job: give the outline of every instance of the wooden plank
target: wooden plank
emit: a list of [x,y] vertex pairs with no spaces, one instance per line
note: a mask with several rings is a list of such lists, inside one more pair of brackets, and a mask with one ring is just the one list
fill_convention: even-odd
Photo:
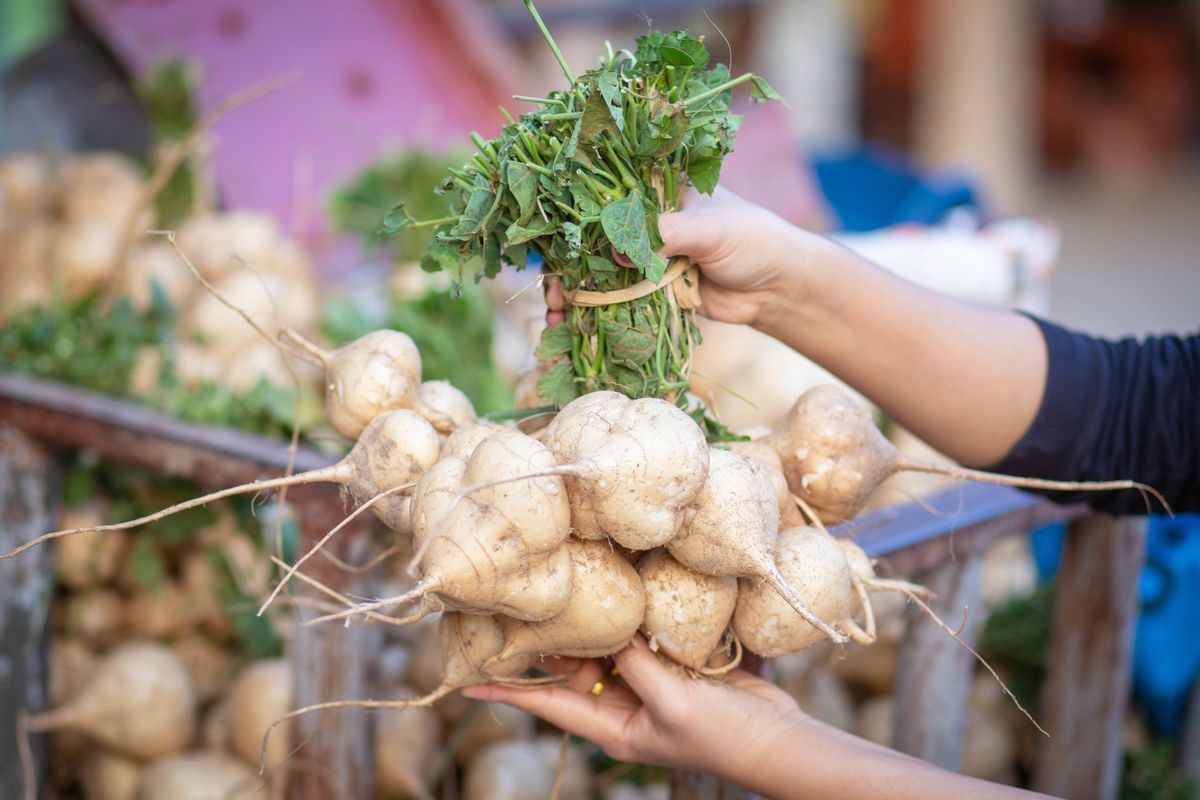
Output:
[[[955,772],[960,769],[967,700],[976,661],[964,647],[911,603],[907,609],[907,630],[901,646],[894,698],[893,742],[897,749]],[[959,637],[973,648],[982,624],[980,589],[982,569],[982,551],[974,550],[957,561],[949,561],[917,574],[915,580],[931,589],[937,596],[930,606],[954,628],[961,622],[964,608],[968,610],[968,620]]]
[[[61,447],[89,449],[112,461],[146,467],[167,475],[190,479],[207,488],[224,487],[284,473],[289,457],[287,443],[238,431],[182,422],[133,403],[47,381],[0,373],[0,419],[36,439]],[[297,724],[295,741],[300,747],[292,762],[292,774],[305,774],[305,778],[289,782],[289,798],[369,796],[373,780],[371,738],[365,716],[346,712],[315,714]],[[299,628],[288,652],[294,666],[297,705],[367,696],[367,667],[378,653],[378,637],[365,633],[362,626],[329,625],[318,628]],[[300,550],[307,550],[340,520],[346,511],[339,488],[329,483],[293,487],[287,496],[301,523]],[[316,558],[306,564],[306,572],[336,590],[353,595],[369,595],[368,578],[340,572],[326,559]],[[369,512],[330,542],[330,552],[353,562],[352,546],[360,533],[375,522]],[[333,458],[302,447],[296,456],[296,472],[333,464]],[[297,591],[310,595],[311,590],[301,587]],[[48,548],[34,548],[26,556]]]
[[[17,716],[22,709],[34,714],[46,708],[45,680],[46,666],[44,642],[49,604],[53,588],[52,549],[39,547],[22,559],[0,561],[0,659],[0,783],[6,797],[18,797],[24,784],[17,740]],[[14,429],[0,423],[0,551],[7,550],[55,526],[59,510],[59,482],[56,468],[48,452]],[[34,771],[40,785],[44,773],[45,737],[36,735],[31,741]],[[32,798],[32,788],[25,787]]]
[[1057,579],[1048,672],[1041,699],[1041,722],[1051,735],[1042,744],[1034,774],[1034,788],[1052,795],[1107,800],[1118,795],[1121,764],[1122,727],[1129,697],[1133,638],[1139,607],[1138,584],[1145,551],[1145,518],[1117,518],[1093,514],[1071,522]]

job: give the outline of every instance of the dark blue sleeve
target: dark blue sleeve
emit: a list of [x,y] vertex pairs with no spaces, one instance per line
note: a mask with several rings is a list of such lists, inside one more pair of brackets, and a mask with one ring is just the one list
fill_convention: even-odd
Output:
[[[1064,480],[1105,480],[1134,479],[1160,490],[1176,512],[1200,510],[1200,334],[1111,341],[1076,333],[1035,317],[1048,347],[1048,375],[1041,407],[1029,431],[1000,462],[989,467],[989,471]],[[1044,494],[1055,502],[1086,502],[1096,510],[1114,514],[1146,514],[1146,504],[1136,491]]]

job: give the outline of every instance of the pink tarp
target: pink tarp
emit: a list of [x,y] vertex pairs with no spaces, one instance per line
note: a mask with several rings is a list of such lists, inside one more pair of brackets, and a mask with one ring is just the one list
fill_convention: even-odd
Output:
[[[386,152],[408,146],[439,151],[462,145],[469,130],[493,136],[502,123],[498,105],[525,110],[509,98],[522,84],[522,70],[504,38],[491,28],[489,12],[465,0],[84,0],[76,3],[135,73],[142,74],[162,58],[180,55],[202,68],[199,102],[204,110],[236,92],[274,76],[296,73],[295,82],[230,114],[216,125],[213,161],[222,202],[231,207],[270,210],[286,223],[301,213],[312,219],[311,235],[322,230],[321,208],[328,190]],[[820,216],[808,176],[800,167],[785,115],[769,107],[751,108],[725,173],[727,185],[795,221],[810,222]]]

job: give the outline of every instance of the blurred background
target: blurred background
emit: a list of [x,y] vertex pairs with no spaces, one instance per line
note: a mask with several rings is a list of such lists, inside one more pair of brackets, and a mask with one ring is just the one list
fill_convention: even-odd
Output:
[[[1049,219],[1062,232],[1062,257],[1050,278],[1049,311],[1056,319],[1099,333],[1118,335],[1194,327],[1200,276],[1191,256],[1192,228],[1200,210],[1197,180],[1197,3],[1186,0],[731,0],[695,3],[678,0],[545,0],[542,10],[577,70],[592,64],[604,39],[625,44],[649,25],[704,31],[717,58],[770,76],[790,106],[751,114],[729,184],[800,222],[828,230],[866,230],[904,222],[931,223],[955,205],[968,204],[984,219],[1013,216]],[[167,58],[184,58],[196,71],[199,110],[268,77],[293,73],[295,82],[215,125],[212,165],[217,198],[239,208],[270,210],[318,249],[329,247],[328,192],[383,155],[414,150],[447,153],[473,128],[490,135],[502,121],[496,106],[528,111],[511,93],[536,94],[557,84],[558,69],[520,3],[503,0],[296,2],[220,3],[96,0],[4,0],[0,22],[0,151],[113,148],[144,159],[154,136],[130,86]],[[329,257],[322,270],[347,270],[346,258]]]
[[[425,241],[412,234],[382,241],[376,232],[389,209],[402,200],[420,217],[438,217],[445,207],[432,189],[470,150],[470,131],[495,136],[505,116],[532,110],[514,94],[540,96],[564,83],[557,64],[520,0],[0,0],[0,367],[130,398],[183,419],[286,437],[299,407],[304,444],[336,453],[346,445],[321,426],[319,378],[301,370],[296,382],[272,346],[205,295],[164,242],[141,231],[170,227],[198,269],[262,323],[282,322],[336,345],[383,324],[409,332],[420,346],[427,379],[449,379],[483,412],[509,409],[541,328],[542,304],[527,275],[507,274],[450,302],[447,281],[416,268]],[[801,225],[829,234],[908,277],[964,299],[1026,309],[1092,333],[1117,336],[1196,331],[1200,319],[1200,0],[539,0],[538,7],[576,72],[651,28],[700,32],[715,60],[765,75],[788,102],[750,108],[721,178],[723,185]],[[255,622],[246,609],[269,585],[262,554],[277,520],[246,505],[224,508],[59,562],[50,613],[60,701],[97,656],[132,635],[171,642],[203,685],[204,743],[236,752],[218,718],[232,677],[284,654],[293,627],[287,617]],[[1134,662],[1135,709],[1125,732],[1125,797],[1193,797],[1200,764],[1200,714],[1188,712],[1200,646],[1179,634],[1200,623],[1200,556],[1194,519],[1152,522]],[[1033,699],[1042,678],[1061,529],[1006,540],[989,553],[984,576],[988,621],[981,647]],[[696,387],[731,426],[775,422],[800,391],[827,375],[753,332],[706,324]],[[881,608],[883,642],[831,665],[825,651],[780,661],[776,678],[825,720],[887,742],[902,610]],[[82,522],[127,518],[187,494],[188,488],[108,466],[82,451],[67,460],[65,505]],[[1027,784],[1032,764],[1030,732],[983,680],[973,693],[963,770],[989,779]],[[438,677],[429,628],[388,640],[380,673],[423,689]],[[50,751],[51,786],[63,796],[108,797],[71,765],[85,750],[68,738]],[[664,797],[660,773],[632,773],[591,756],[595,775],[630,774],[659,793],[606,793],[609,798]],[[944,483],[907,481],[876,497],[877,508],[945,487]],[[436,742],[467,716],[457,706],[426,722]],[[534,722],[523,717],[485,743],[533,737]],[[556,749],[541,742],[541,761],[553,765]],[[254,735],[239,757],[256,764]],[[169,598],[177,614],[151,613]],[[923,446],[893,430],[903,448]]]

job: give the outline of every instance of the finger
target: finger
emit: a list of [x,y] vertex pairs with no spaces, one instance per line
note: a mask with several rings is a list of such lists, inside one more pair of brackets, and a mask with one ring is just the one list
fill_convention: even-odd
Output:
[[649,648],[644,639],[639,635],[625,648],[614,656],[621,677],[630,688],[653,713],[666,705],[677,701],[680,679],[663,666]]
[[548,308],[553,311],[561,311],[565,309],[565,298],[559,277],[555,275],[547,275],[543,282],[543,288],[545,300]]
[[607,749],[614,744],[632,709],[560,687],[533,689],[520,689],[491,684],[464,689],[467,696],[486,701],[502,702],[527,711],[570,733],[581,736]]
[[554,674],[564,676],[566,680],[562,685],[578,692],[588,692],[605,673],[605,668],[601,661],[593,659],[584,659],[565,657],[548,657],[534,664],[536,669],[542,670]]

